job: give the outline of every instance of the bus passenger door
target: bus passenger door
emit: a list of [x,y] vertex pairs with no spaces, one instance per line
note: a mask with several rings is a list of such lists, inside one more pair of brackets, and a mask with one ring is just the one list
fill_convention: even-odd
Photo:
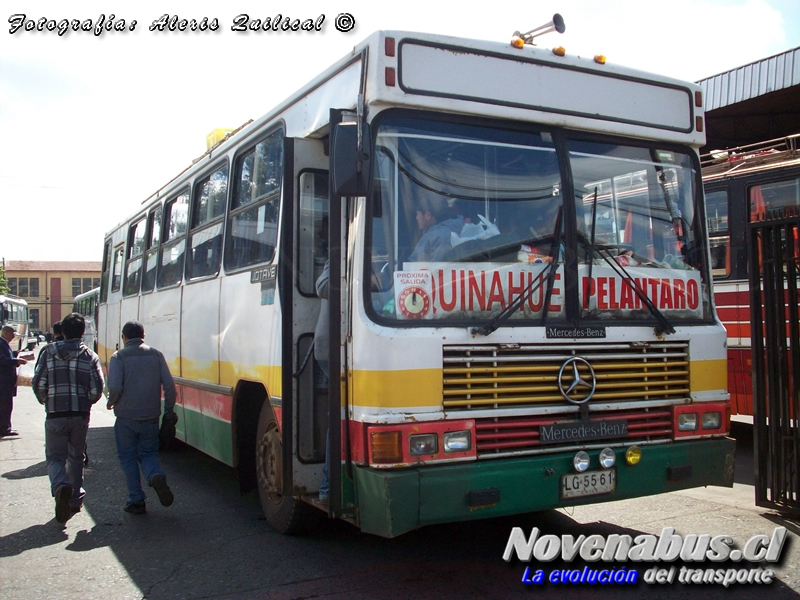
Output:
[[[281,290],[288,295],[291,288],[291,311],[286,300],[282,298],[284,338],[283,365],[291,365],[291,372],[284,367],[283,384],[284,389],[282,419],[284,491],[287,481],[292,481],[292,496],[312,495],[318,492],[325,458],[327,423],[327,378],[314,357],[314,333],[322,302],[316,292],[316,282],[324,267],[328,256],[328,161],[322,141],[286,138],[284,159],[286,163],[281,260]],[[291,400],[287,403],[287,390],[291,390]],[[287,203],[291,197],[291,211]]]

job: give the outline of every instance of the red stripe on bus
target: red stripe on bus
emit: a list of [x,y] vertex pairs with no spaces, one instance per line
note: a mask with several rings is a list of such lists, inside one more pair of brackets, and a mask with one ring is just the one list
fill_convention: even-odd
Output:
[[744,337],[748,338],[751,337],[751,327],[750,323],[723,323],[726,329],[729,337]]
[[716,306],[749,306],[750,302],[749,291],[733,291],[729,292],[723,291],[716,291],[714,295]]
[[749,310],[743,309],[739,307],[717,307],[717,312],[721,321],[726,322],[738,322],[744,320],[749,320]]
[[209,391],[189,386],[181,385],[183,386],[175,386],[180,388],[179,399],[185,408],[190,408],[208,416],[211,416],[217,419],[230,422],[232,419],[232,397],[224,394]]

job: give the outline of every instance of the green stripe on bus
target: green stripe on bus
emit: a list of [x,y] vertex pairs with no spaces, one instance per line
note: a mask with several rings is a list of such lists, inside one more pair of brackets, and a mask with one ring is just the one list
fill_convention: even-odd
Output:
[[195,448],[230,466],[233,466],[232,433],[231,423],[208,416],[192,410],[187,410],[177,405],[175,409],[179,419],[176,429],[178,438]]

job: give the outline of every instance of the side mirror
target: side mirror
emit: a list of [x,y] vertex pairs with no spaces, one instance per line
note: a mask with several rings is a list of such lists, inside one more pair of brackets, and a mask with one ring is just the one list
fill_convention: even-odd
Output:
[[369,125],[365,123],[361,125],[361,148],[359,148],[358,131],[358,124],[351,122],[337,124],[334,128],[331,141],[331,163],[333,190],[336,196],[354,197],[367,195],[371,171],[371,134]]

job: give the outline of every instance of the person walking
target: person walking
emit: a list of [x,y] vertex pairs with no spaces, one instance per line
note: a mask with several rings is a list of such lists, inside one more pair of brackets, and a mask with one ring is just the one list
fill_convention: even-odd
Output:
[[[317,295],[321,300],[320,311],[315,329],[314,340],[314,352],[315,358],[326,379],[329,377],[329,307],[328,302],[329,297],[330,277],[329,272],[330,264],[328,259],[325,263],[323,270],[315,283]],[[326,451],[318,497],[322,507],[327,509],[330,491],[329,482],[329,472],[330,456],[329,426],[326,430]]]
[[45,357],[38,360],[32,382],[33,391],[40,403],[45,405],[46,412],[45,431],[45,448],[47,467],[51,485],[51,492],[55,499],[55,514],[57,522],[63,524],[74,514],[81,510],[85,494],[83,487],[83,457],[92,405],[102,396],[104,380],[98,356],[81,342],[86,325],[83,316],[77,313],[72,313],[62,320],[62,327],[65,339],[48,345],[41,352]]
[[144,326],[137,321],[129,321],[123,326],[122,335],[124,347],[113,354],[109,362],[108,379],[109,398],[107,404],[108,410],[113,408],[116,418],[114,429],[118,455],[129,493],[124,511],[134,514],[146,514],[146,496],[142,488],[140,470],[148,483],[156,492],[162,505],[169,506],[173,503],[174,496],[166,481],[166,477],[160,466],[158,457],[159,443],[159,417],[162,411],[161,404],[162,388],[164,397],[164,420],[174,420],[174,408],[176,393],[174,382],[162,353],[144,343]]
[[25,359],[15,357],[10,345],[14,338],[15,334],[13,327],[7,325],[2,327],[0,334],[0,437],[17,436],[18,432],[12,428],[11,417],[13,409],[13,399],[17,392],[17,367],[28,363]]
[[[48,345],[65,339],[62,329],[62,321],[58,321],[53,324],[53,333],[48,341]],[[89,462],[88,447],[88,442],[86,442],[84,447],[83,460],[84,466],[88,466]],[[43,349],[38,356],[36,365],[37,369],[40,361],[46,356],[46,352]]]

